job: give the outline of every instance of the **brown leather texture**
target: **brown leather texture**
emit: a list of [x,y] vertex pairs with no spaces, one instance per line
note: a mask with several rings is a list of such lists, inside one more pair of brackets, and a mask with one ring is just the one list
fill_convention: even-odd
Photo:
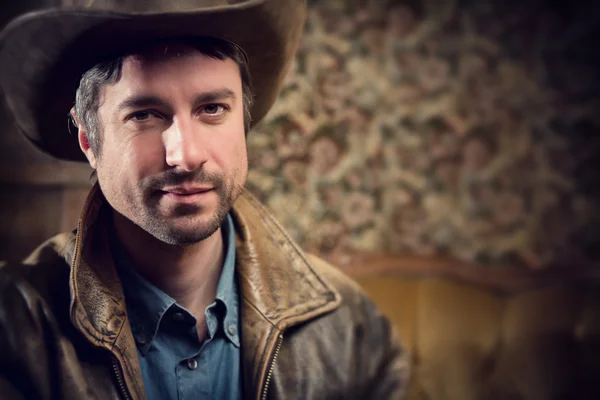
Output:
[[[236,233],[236,270],[241,294],[243,398],[327,399],[402,398],[406,387],[408,368],[406,353],[401,349],[388,321],[365,295],[361,288],[335,268],[315,257],[306,255],[293,243],[267,210],[248,193],[243,193],[235,204],[233,216]],[[90,399],[145,398],[136,350],[127,316],[122,288],[108,249],[107,228],[111,210],[96,185],[88,198],[76,233],[58,235],[42,245],[20,265],[3,265],[0,272],[0,389],[3,399]]]
[[483,280],[460,280],[445,276],[399,272],[389,270],[380,276],[363,274],[356,279],[398,329],[402,341],[411,355],[411,378],[407,399],[414,400],[582,400],[600,399],[600,279],[561,279],[558,275],[554,281],[542,280],[543,284],[522,286],[522,290],[502,290]]

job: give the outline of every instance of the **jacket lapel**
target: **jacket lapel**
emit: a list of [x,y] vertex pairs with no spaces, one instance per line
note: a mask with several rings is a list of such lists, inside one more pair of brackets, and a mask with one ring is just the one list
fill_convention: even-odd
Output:
[[237,241],[236,246],[237,266],[241,295],[243,371],[245,392],[248,396],[254,392],[259,397],[278,338],[287,328],[310,320],[336,309],[340,302],[340,294],[317,274],[302,252],[268,211],[246,190],[237,200],[233,209],[233,216]]
[[71,270],[71,320],[90,342],[97,346],[109,350],[119,362],[127,388],[134,399],[144,399],[145,395],[135,342],[127,318],[123,290],[110,252],[108,238],[108,222],[111,218],[110,211],[101,193],[100,187],[96,184],[92,189],[86,201],[80,218]]

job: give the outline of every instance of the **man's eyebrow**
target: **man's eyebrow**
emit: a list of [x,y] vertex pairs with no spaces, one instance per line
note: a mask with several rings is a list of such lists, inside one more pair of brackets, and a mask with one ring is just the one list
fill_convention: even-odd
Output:
[[235,100],[236,96],[234,92],[227,88],[219,89],[202,93],[197,96],[194,100],[194,105],[197,106],[201,104],[207,103],[216,102],[228,99]]
[[[135,109],[149,107],[161,107],[168,106],[167,103],[158,97],[150,95],[135,95],[125,99],[124,101],[119,104],[118,109],[119,112],[128,109]],[[221,101],[227,99],[235,99],[236,97],[235,93],[232,90],[225,88],[215,90],[202,93],[197,96],[194,100],[194,106],[206,103]]]
[[118,111],[120,112],[127,109],[133,109],[149,107],[157,107],[166,106],[165,102],[159,98],[155,96],[139,95],[135,95],[125,99],[124,101],[120,103],[118,107]]

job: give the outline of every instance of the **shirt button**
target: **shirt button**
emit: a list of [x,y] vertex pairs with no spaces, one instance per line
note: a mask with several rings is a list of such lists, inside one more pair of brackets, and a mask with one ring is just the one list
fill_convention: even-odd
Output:
[[173,317],[172,317],[175,322],[180,322],[184,321],[185,318],[183,314],[179,312],[177,312],[173,314]]
[[229,325],[228,327],[228,331],[231,335],[235,335],[236,333],[236,327],[233,325]]
[[190,370],[195,370],[198,366],[198,362],[194,359],[188,359],[187,361],[187,365]]

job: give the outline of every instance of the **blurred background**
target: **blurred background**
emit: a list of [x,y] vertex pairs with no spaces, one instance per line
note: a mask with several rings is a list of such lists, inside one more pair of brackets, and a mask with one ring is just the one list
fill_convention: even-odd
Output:
[[[594,398],[598,385],[592,382],[599,366],[600,334],[600,220],[598,172],[600,165],[600,49],[600,2],[524,0],[517,3],[498,0],[309,0],[309,12],[303,39],[276,106],[247,138],[251,168],[247,186],[269,207],[303,248],[321,255],[355,276],[392,319],[413,356],[415,375],[410,395],[422,399],[517,399]],[[73,229],[89,187],[91,170],[84,165],[56,161],[36,151],[17,133],[4,107],[0,111],[3,132],[0,138],[0,259],[19,259],[56,232]],[[60,5],[61,0],[27,0],[15,5],[2,4],[2,22],[28,9]]]
[[405,254],[446,255],[484,265],[517,264],[527,268],[543,268],[559,263],[582,264],[598,258],[593,246],[600,237],[597,203],[600,186],[596,178],[600,142],[597,138],[599,88],[597,43],[592,34],[600,32],[598,15],[588,7],[538,1],[513,2],[495,1],[314,1],[312,2],[304,39],[279,101],[266,120],[249,139],[249,151],[254,167],[248,184],[270,206],[298,241],[315,252],[381,251]]

